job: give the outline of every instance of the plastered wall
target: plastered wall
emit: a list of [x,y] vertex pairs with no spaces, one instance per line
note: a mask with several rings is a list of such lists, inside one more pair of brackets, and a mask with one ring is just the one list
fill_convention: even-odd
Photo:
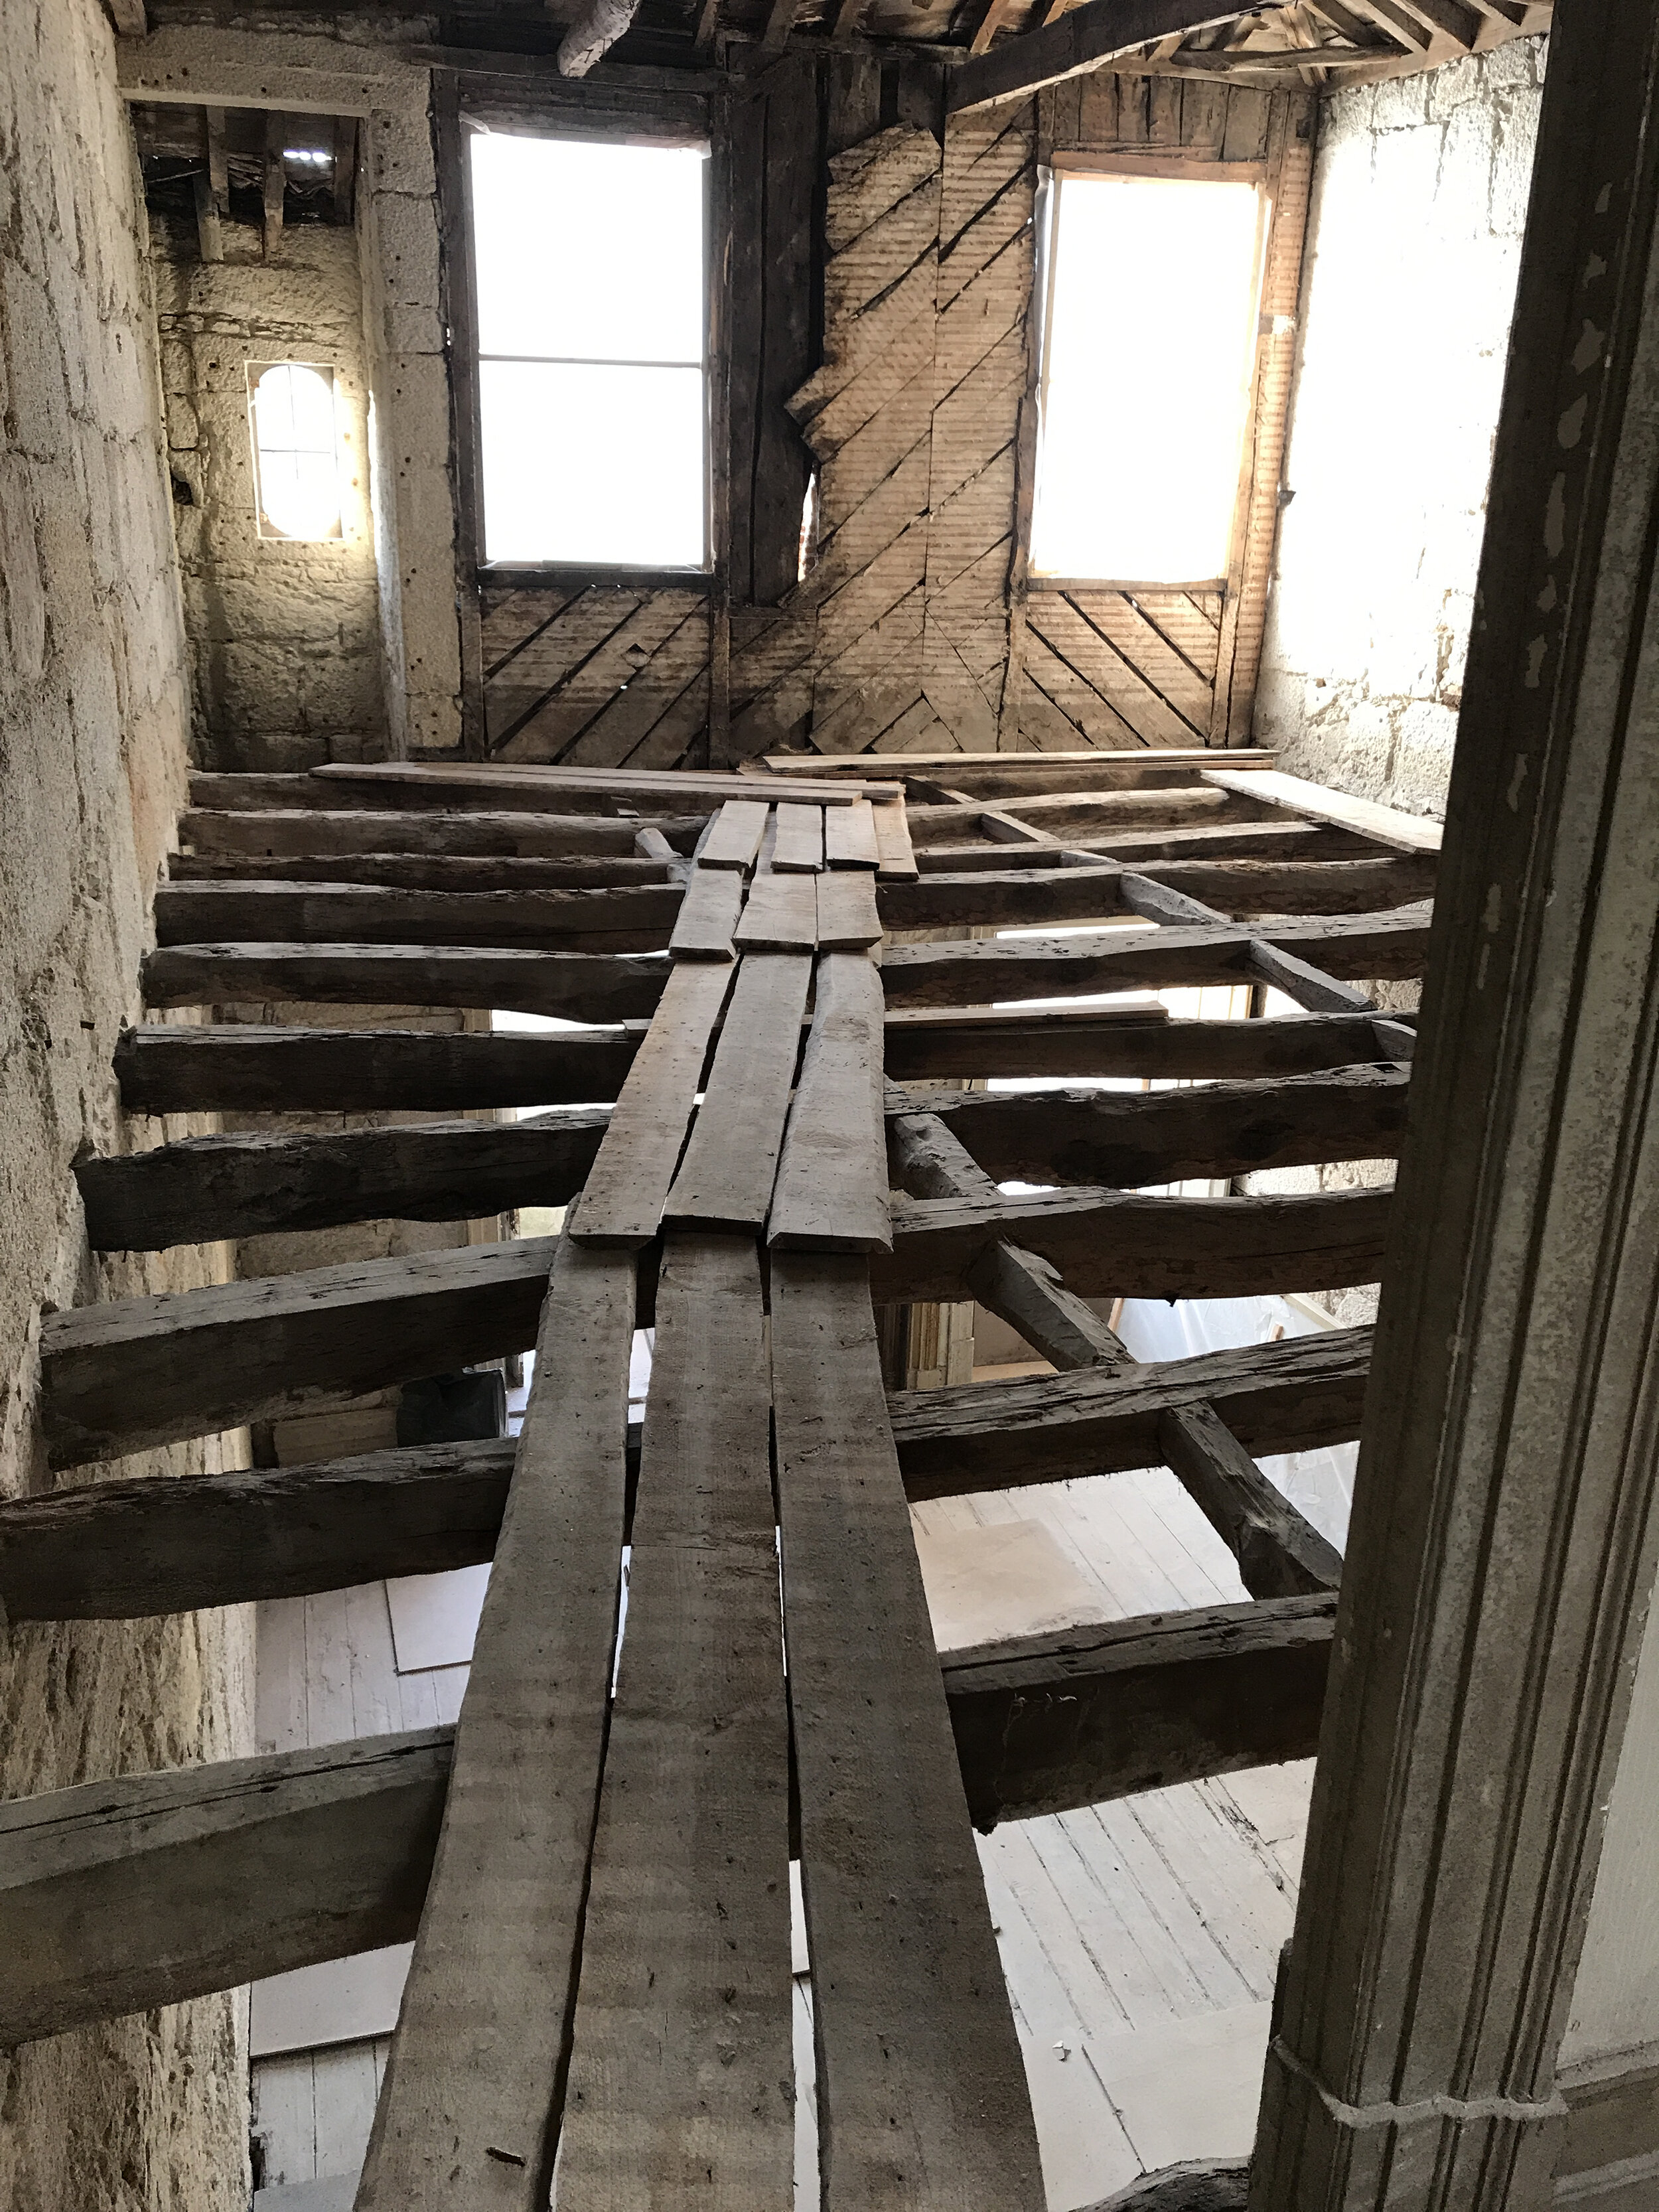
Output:
[[[155,341],[130,131],[115,89],[112,33],[94,0],[7,0],[0,51],[0,1494],[9,1496],[46,1480],[32,1419],[40,1306],[201,1283],[227,1272],[223,1251],[180,1252],[159,1263],[101,1261],[87,1253],[70,1169],[83,1144],[110,1151],[156,1140],[161,1126],[123,1121],[109,1068],[119,1024],[138,1016],[136,985],[149,888],[184,790],[188,718],[185,658],[161,444]],[[239,2002],[228,1996],[120,2021],[0,2056],[0,2202],[13,2212],[231,2212],[246,2205],[244,2029]],[[64,1630],[17,1627],[0,1639],[0,1795],[23,1795],[99,1775],[237,1753],[250,1745],[246,1625],[240,1613]],[[169,1474],[218,1463],[239,1442],[216,1439],[76,1474]]]
[[[268,264],[256,227],[224,222],[222,263],[201,262],[194,225],[156,216],[152,231],[169,453],[190,646],[195,757],[213,769],[301,769],[325,761],[383,757],[385,747],[379,584],[370,504],[368,405],[357,236],[349,228],[318,225],[285,229]],[[331,367],[340,419],[341,537],[307,543],[259,537],[248,408],[248,363],[287,360]]]
[[1340,93],[1322,103],[1280,536],[1257,701],[1255,741],[1281,748],[1287,769],[1418,813],[1442,811],[1454,737],[1525,214],[1547,41],[1528,38],[1428,73]]

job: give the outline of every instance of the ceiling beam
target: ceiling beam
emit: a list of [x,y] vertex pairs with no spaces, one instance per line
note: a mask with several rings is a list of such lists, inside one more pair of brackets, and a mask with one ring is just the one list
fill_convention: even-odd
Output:
[[946,112],[958,112],[1003,99],[1024,95],[1162,40],[1236,20],[1242,11],[1238,7],[1218,7],[1214,0],[1088,0],[1060,18],[966,61],[946,83]]

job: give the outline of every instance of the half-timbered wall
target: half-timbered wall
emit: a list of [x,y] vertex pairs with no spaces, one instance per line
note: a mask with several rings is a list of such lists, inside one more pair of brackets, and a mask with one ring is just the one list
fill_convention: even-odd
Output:
[[[730,279],[721,302],[726,437],[719,492],[725,556],[712,592],[520,580],[481,591],[479,750],[506,759],[657,768],[791,746],[834,752],[1247,743],[1271,559],[1311,143],[1311,99],[1182,80],[1098,74],[939,123],[936,82],[921,64],[793,55],[733,88],[721,137],[730,147]],[[1068,150],[1246,162],[1261,167],[1277,213],[1268,251],[1250,487],[1222,592],[1028,590],[1022,553],[1035,456],[1034,208],[1040,165]],[[816,473],[816,507],[799,574],[803,501]]]

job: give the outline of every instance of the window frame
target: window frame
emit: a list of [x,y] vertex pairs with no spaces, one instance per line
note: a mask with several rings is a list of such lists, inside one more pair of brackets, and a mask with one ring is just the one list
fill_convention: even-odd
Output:
[[[1098,152],[1085,149],[1056,149],[1038,172],[1034,298],[1034,422],[1030,454],[1032,496],[1024,522],[1025,586],[1030,592],[1228,594],[1235,586],[1249,523],[1255,479],[1267,334],[1264,307],[1276,210],[1267,162],[1259,159],[1218,161],[1168,155]],[[1252,285],[1255,310],[1248,371],[1248,400],[1224,567],[1218,574],[1201,578],[1176,580],[1066,574],[1041,571],[1032,563],[1031,540],[1042,446],[1050,363],[1048,341],[1057,262],[1055,241],[1060,189],[1068,176],[1084,178],[1103,175],[1254,185],[1257,210]]]
[[[725,571],[717,465],[723,421],[723,333],[718,282],[717,221],[721,204],[720,148],[711,118],[696,120],[675,112],[510,103],[465,97],[457,102],[450,173],[458,216],[446,241],[452,264],[449,342],[458,449],[458,550],[474,587],[615,586],[714,592]],[[485,550],[480,366],[470,140],[480,130],[548,138],[586,138],[610,144],[699,147],[708,153],[703,169],[703,440],[704,560],[698,567],[678,567],[569,561],[490,562]]]
[[[343,545],[346,538],[338,366],[332,362],[294,357],[245,359],[244,367],[250,454],[253,483],[253,513],[256,538],[261,544]],[[257,395],[266,375],[277,369],[305,368],[327,380],[332,428],[331,451],[337,498],[333,530],[323,536],[301,536],[281,529],[268,515],[265,500],[265,448],[259,433]],[[271,447],[271,454],[309,449]]]

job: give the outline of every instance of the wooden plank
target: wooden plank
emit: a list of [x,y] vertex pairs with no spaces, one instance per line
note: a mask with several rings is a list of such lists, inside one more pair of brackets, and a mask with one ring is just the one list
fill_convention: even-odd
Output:
[[874,878],[866,870],[823,872],[817,879],[817,943],[825,953],[861,951],[880,944],[883,935],[883,918],[878,909]]
[[648,859],[634,854],[547,859],[408,853],[337,854],[316,856],[179,853],[171,857],[168,871],[172,883],[298,883],[378,885],[398,890],[477,893],[535,890],[580,890],[674,884],[687,864],[676,854],[672,860]]
[[696,1124],[664,1210],[666,1221],[705,1228],[761,1231],[767,1218],[800,1045],[801,1025],[813,966],[810,959],[793,954],[760,953],[743,957]]
[[878,868],[881,854],[873,811],[868,801],[860,801],[851,808],[826,811],[824,817],[825,864],[830,868]]
[[823,867],[824,809],[791,805],[779,805],[775,812],[776,835],[771,864],[774,869],[781,872],[817,872]]
[[[1074,853],[1069,865],[974,870],[960,874],[930,871],[915,881],[880,885],[878,903],[888,927],[906,929],[975,926],[1035,926],[1048,921],[1068,923],[1113,915],[1124,908],[1164,924],[1205,918],[1204,893],[1240,915],[1362,914],[1418,901],[1432,894],[1434,861],[1423,856],[1358,862],[1175,862],[1157,867],[1155,878],[1107,864],[1090,867]],[[1233,913],[1208,910],[1208,919],[1230,925]]]
[[763,871],[751,878],[748,897],[734,934],[734,941],[743,953],[811,952],[817,945],[817,902],[815,878],[807,875],[781,875]]
[[1147,1297],[1231,1297],[1343,1287],[1378,1280],[1391,1194],[1370,1188],[1294,1197],[1165,1198],[1093,1189],[987,1199],[895,1200],[892,1211],[893,1250],[872,1265],[872,1291],[879,1302],[958,1302],[975,1263],[989,1243],[1006,1238],[1048,1259],[1079,1295]]
[[562,1206],[578,1195],[599,1151],[610,1116],[601,1107],[510,1121],[462,1121],[317,1134],[276,1135],[242,1132],[180,1141],[143,1152],[81,1158],[75,1169],[93,1249],[132,1250],[323,1228],[375,1218],[469,1221],[526,1206]]
[[202,1027],[146,1024],[122,1031],[112,1060],[126,1111],[148,1115],[215,1111],[371,1111],[387,1108],[430,1111],[494,1106],[550,1104],[613,1099],[621,1087],[647,1025],[643,1023],[548,1035],[443,1033],[388,1029],[355,1030],[252,1024]]
[[48,1315],[42,1324],[41,1417],[52,1465],[68,1466],[314,1408],[319,1403],[482,1361],[532,1345],[554,1240],[530,1238],[404,1257],[344,1264],[196,1290],[123,1299]]
[[560,2138],[556,2197],[566,2212],[638,2204],[647,2183],[652,2207],[785,2204],[793,2179],[789,1897],[789,1762],[769,1444],[770,1401],[759,1254],[750,1240],[668,1232],[657,1290],[655,1347],[629,1565],[628,1629],[617,1681],[584,1931],[568,2095]]
[[155,893],[157,943],[164,946],[233,941],[539,947],[550,950],[581,950],[583,939],[599,933],[608,951],[653,951],[666,944],[684,893],[680,884],[641,884],[599,889],[449,892],[330,883],[196,882],[164,884]]
[[602,1023],[651,1015],[663,993],[670,970],[667,963],[650,957],[451,947],[236,943],[164,947],[146,956],[140,975],[145,1004],[154,1007],[270,1000],[382,1006],[490,1007]]
[[[292,811],[236,808],[228,804],[216,809],[195,805],[179,817],[180,842],[199,852],[282,857],[405,853],[455,856],[552,859],[631,854],[639,820],[528,812],[349,811],[295,806]],[[696,835],[701,817],[655,817],[652,825],[681,837]],[[216,775],[195,781],[219,787],[240,779]]]
[[870,959],[858,954],[829,952],[817,961],[812,1024],[789,1120],[771,1208],[768,1242],[775,1247],[862,1251],[890,1249],[890,1237],[882,1101],[883,1004],[879,976]]
[[1127,1076],[1187,1081],[1299,1075],[1368,1061],[1400,1059],[1399,1050],[1378,1042],[1375,1023],[1356,1016],[1249,1022],[1167,1021],[1157,1006],[1101,1006],[889,1013],[886,1023],[886,1073],[896,1081],[1002,1077]]
[[1314,1755],[1334,1633],[1334,1596],[1314,1595],[1145,1616],[1069,1629],[1061,1651],[1051,1638],[952,1652],[944,1667],[946,1691],[971,1817],[987,1832],[1003,1820],[1028,1820],[1250,1767]]
[[694,869],[668,945],[671,956],[675,960],[695,958],[729,961],[736,957],[732,938],[744,904],[744,878],[738,869],[709,867],[701,863]]
[[618,1097],[604,1142],[569,1221],[570,1234],[580,1242],[636,1248],[655,1237],[679,1159],[712,1038],[731,988],[733,969],[725,963],[687,962],[674,964],[659,1007]]
[[[487,764],[383,763],[372,764],[331,763],[311,773],[350,785],[403,787],[441,793],[468,790],[510,793],[520,805],[532,793],[554,799],[562,796],[590,795],[605,800],[644,799],[678,805],[690,800],[720,802],[730,797],[751,798],[754,786],[750,779],[722,772],[569,769],[537,763]],[[856,781],[824,781],[797,776],[769,787],[768,797],[775,803],[794,801],[807,805],[850,804],[857,799],[890,796],[893,786],[869,777]]]
[[[886,763],[902,782],[917,776],[931,779],[941,768],[950,769],[950,781],[983,795],[1006,796],[1062,781],[1066,788],[1126,787],[1185,781],[1215,761],[1212,748],[1199,745],[1152,750],[1084,748],[1042,752],[964,754],[959,750],[914,753]],[[857,779],[868,773],[868,756],[813,756],[814,775],[825,779],[842,774]],[[1236,769],[1268,769],[1277,757],[1272,749],[1230,748],[1226,758]],[[767,771],[787,775],[799,764],[799,754],[767,755],[763,764]]]
[[551,1268],[530,1405],[473,1656],[438,1850],[356,2201],[364,2212],[418,2203],[431,2212],[538,2212],[547,2199],[580,1952],[587,1875],[609,1714],[623,1535],[627,1393],[636,1304],[632,1255],[583,1249],[563,1238]]
[[87,1484],[0,1504],[0,1601],[8,1619],[117,1619],[166,1613],[354,1587],[389,1576],[435,1573],[491,1558],[513,1470],[515,1440],[503,1438],[391,1449],[286,1468],[255,1468],[197,1477],[141,1477]]
[[[729,799],[721,807],[696,855],[703,867],[746,871],[754,866],[767,823],[769,808],[763,802]],[[837,815],[857,811],[836,809]]]
[[1279,990],[1307,1012],[1326,1014],[1374,1011],[1376,1002],[1365,993],[1337,980],[1298,957],[1285,946],[1260,941],[1251,944],[1249,967],[1258,980]]
[[[17,1905],[18,1942],[0,1956],[0,2033],[15,2044],[410,1937],[416,1924],[439,1827],[456,1730],[447,1725],[410,1734],[124,1778],[9,1802],[0,1815],[0,1894]],[[1312,1755],[1335,1604],[1328,1596],[1211,1607],[1085,1626],[952,1653],[939,1666],[966,1803],[979,1826],[1070,1810],[1174,1784]],[[152,1899],[153,1910],[135,1914],[134,1896]]]
[[873,805],[872,810],[878,850],[878,874],[884,878],[907,878],[917,873],[917,867],[908,826],[906,808],[902,799]]
[[1237,1176],[1259,1169],[1396,1156],[1403,1133],[1409,1075],[1396,1066],[1363,1066],[1275,1080],[1221,1082],[1139,1094],[1086,1091],[1031,1093],[908,1093],[904,1110],[936,1117],[995,1182],[1103,1185],[1130,1189],[1195,1178]]
[[1046,944],[1041,939],[911,945],[890,949],[884,957],[884,986],[890,1007],[899,1009],[1131,989],[1158,989],[1177,984],[1235,982],[1249,979],[1251,944],[1260,941],[1317,959],[1320,967],[1337,975],[1396,978],[1421,975],[1427,949],[1430,920],[1425,909],[1406,908],[1372,916],[1261,923],[1254,927],[1112,932]]
[[[1088,829],[1109,830],[1168,826],[1240,817],[1226,793],[1210,790],[1196,781],[1179,786],[1139,789],[1065,790],[1020,795],[1007,803],[1023,822],[1034,828],[1060,834],[1070,842],[1074,832]],[[960,805],[909,805],[906,815],[913,841],[919,849],[932,842],[957,842],[967,823]]]
[[1376,842],[1405,851],[1439,852],[1444,827],[1440,822],[1358,798],[1275,770],[1202,769],[1203,781],[1226,791],[1294,812],[1303,817],[1336,824]]
[[890,1411],[907,1495],[915,1501],[1161,1464],[1161,1421],[1170,1411],[1212,1403],[1234,1437],[1256,1458],[1352,1441],[1360,1432],[1372,1332],[1361,1328],[1328,1332],[1112,1373],[1097,1365],[1039,1380],[987,1382],[894,1394]]
[[848,2212],[899,2200],[921,2212],[993,2203],[1013,2212],[1041,2212],[1044,2197],[1023,2068],[958,1778],[927,1607],[890,1433],[864,1261],[854,1255],[774,1253],[771,1348],[790,1695],[800,1803],[802,1874],[813,1976],[821,2184],[824,2212]]
[[0,1805],[0,1894],[9,1934],[0,1962],[0,2034],[8,2046],[406,1939],[413,1933],[430,1869],[450,1763],[450,1730],[432,1729],[307,1751],[129,1775]]

